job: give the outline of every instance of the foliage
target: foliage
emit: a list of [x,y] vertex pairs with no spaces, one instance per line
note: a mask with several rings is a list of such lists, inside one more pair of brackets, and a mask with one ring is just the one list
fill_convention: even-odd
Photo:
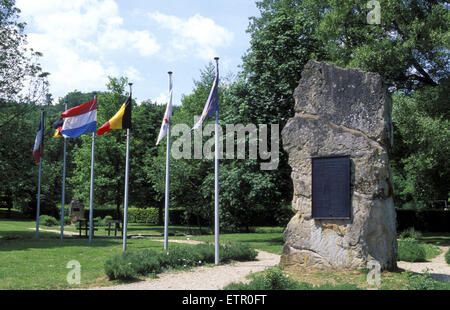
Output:
[[228,290],[358,290],[357,286],[353,284],[349,284],[331,285],[333,284],[313,285],[308,283],[302,282],[301,283],[292,279],[279,268],[271,268],[257,275],[255,275],[249,283],[233,283],[228,285],[223,289]]
[[[27,41],[24,33],[25,23],[21,22],[19,16],[20,10],[15,5],[15,0],[1,0],[0,5],[0,98],[1,108],[4,108],[10,102],[31,102],[35,103],[46,99],[48,87],[47,77],[48,73],[43,72],[38,62],[39,57],[43,54],[26,47]],[[30,109],[25,104],[11,117],[7,121],[0,123],[1,128],[6,122],[10,122],[26,113]]]
[[396,203],[400,204],[410,200],[427,202],[435,200],[447,200],[450,186],[450,163],[447,158],[450,151],[450,103],[447,96],[450,91],[450,80],[441,80],[440,85],[433,87],[427,87],[415,91],[412,95],[396,92],[393,97],[393,123],[395,127],[395,142],[392,157],[393,176],[396,188]]
[[[144,163],[144,159],[155,155],[156,149],[152,141],[156,141],[157,132],[156,128],[161,119],[163,112],[163,107],[155,105],[148,101],[138,106],[133,102],[132,122],[134,126],[131,131],[130,148],[129,204],[142,208],[148,204],[158,205],[159,201],[157,196],[153,190],[152,182],[147,173],[152,170],[151,162]],[[125,163],[126,137],[123,130],[113,130],[95,139],[95,164],[94,168],[95,178],[94,182],[95,190],[94,200],[96,204],[114,204],[116,208],[115,218],[122,218],[121,207],[123,203]],[[81,144],[74,147],[74,172],[67,180],[73,186],[74,198],[88,201],[89,197],[91,155],[92,135],[81,135]],[[107,86],[109,91],[97,95],[99,106],[97,120],[99,126],[108,121],[119,109],[129,94],[124,91],[128,81],[125,77],[120,78],[110,78]]]
[[424,249],[421,245],[420,243],[413,239],[404,239],[406,240],[399,241],[398,244],[398,260],[402,261],[415,262],[422,262],[426,260],[426,253]]
[[[214,245],[208,244],[200,244],[189,247],[174,247],[168,251],[158,252],[147,250],[134,252],[130,251],[122,253],[106,261],[105,266],[105,272],[110,280],[118,279],[123,280],[127,280],[151,274],[156,274],[168,269],[176,268],[176,269],[192,267],[214,262],[215,252]],[[221,262],[232,260],[252,260],[256,257],[254,250],[242,245],[234,244],[219,247],[221,252],[226,254],[221,258]]]
[[159,223],[158,222],[159,212],[157,208],[129,208],[128,211],[128,221],[131,223],[142,223],[155,225]]
[[66,216],[65,216],[63,220],[64,221],[64,225],[71,225],[71,221],[70,217]]
[[448,76],[449,69],[448,52],[448,28],[450,16],[446,7],[446,1],[404,1],[388,0],[381,2],[381,19],[380,24],[369,24],[366,19],[371,8],[367,8],[367,0],[353,0],[351,1],[323,1],[325,10],[319,26],[315,35],[323,44],[329,58],[338,65],[361,68],[366,71],[379,73],[388,84],[398,89],[409,90],[428,85],[435,86],[440,78]]
[[430,274],[431,270],[428,268],[423,271],[423,274],[416,274],[409,271],[405,271],[404,274],[408,279],[408,289],[413,290],[446,290],[450,289],[450,283],[441,282],[432,278]]
[[417,231],[412,227],[409,228],[403,231],[399,234],[399,238],[402,239],[411,238],[416,240],[423,236],[423,234],[419,231]]
[[57,226],[59,223],[55,218],[47,215],[41,215],[39,218],[39,223],[45,226]]

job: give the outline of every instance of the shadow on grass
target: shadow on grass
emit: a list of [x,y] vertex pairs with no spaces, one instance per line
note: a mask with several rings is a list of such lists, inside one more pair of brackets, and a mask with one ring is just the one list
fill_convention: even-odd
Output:
[[254,243],[263,243],[271,245],[284,245],[284,242],[282,237],[277,238],[267,239],[244,239],[240,241],[236,240],[231,242]]
[[[32,230],[31,235],[27,232],[19,231],[8,231],[1,234],[0,239],[0,251],[6,251],[23,250],[35,248],[37,249],[44,248],[48,249],[55,248],[81,246],[88,246],[88,239],[84,238],[65,236],[64,241],[60,242],[59,235],[52,233],[40,232],[39,236],[39,240],[35,240],[35,234]],[[107,247],[120,244],[117,241],[105,239],[106,238],[94,238],[92,242],[92,247]]]

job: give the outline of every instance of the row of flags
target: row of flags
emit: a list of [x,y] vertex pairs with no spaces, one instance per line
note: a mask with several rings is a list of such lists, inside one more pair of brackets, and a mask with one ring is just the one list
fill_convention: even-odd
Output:
[[76,138],[85,133],[97,132],[97,135],[100,136],[113,129],[131,129],[131,115],[132,101],[131,96],[129,96],[118,112],[107,122],[97,130],[96,127],[97,113],[97,100],[96,98],[79,106],[67,110],[61,114],[61,118],[51,125],[55,129],[54,138],[59,138],[63,137],[68,138]]
[[[130,85],[130,94],[117,113],[107,122],[97,129],[97,98],[78,106],[68,109],[62,113],[60,118],[51,125],[55,129],[54,138],[76,138],[86,133],[92,133],[93,137],[92,148],[91,179],[90,212],[90,230],[92,227],[93,168],[95,132],[99,137],[113,129],[127,129],[127,149],[125,181],[124,226],[124,252],[126,249],[126,233],[128,194],[129,140],[130,136],[129,132],[132,127],[131,117],[132,109],[132,101],[131,82]],[[170,133],[169,135],[170,121],[172,114],[172,102],[173,88],[171,76],[172,72],[169,72],[169,95],[161,127],[156,144],[158,145],[163,138],[167,136],[166,166],[165,225],[165,248],[167,248],[168,225],[169,175]],[[216,62],[216,73],[212,87],[204,108],[201,117],[191,130],[199,129],[206,118],[215,114],[216,118],[216,145],[218,136],[218,87],[219,81],[218,58],[215,58]],[[39,164],[39,175],[36,237],[38,240],[39,222],[39,215],[41,160],[43,153],[43,140],[44,123],[42,110],[40,125],[36,136],[33,154],[36,164]],[[218,153],[216,148],[215,179],[216,179],[215,194],[216,257],[216,264],[218,264],[218,250],[219,248],[218,239]],[[65,146],[64,149],[63,190],[64,192],[65,164]],[[61,241],[63,237],[63,212],[61,218]],[[91,245],[91,239],[92,231],[90,231],[89,242]],[[62,211],[64,207],[64,200],[62,203]]]

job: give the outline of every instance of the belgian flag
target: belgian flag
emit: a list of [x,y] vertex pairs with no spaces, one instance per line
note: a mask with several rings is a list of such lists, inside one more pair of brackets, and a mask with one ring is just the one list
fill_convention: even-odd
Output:
[[52,126],[55,130],[55,132],[53,136],[53,138],[62,138],[62,134],[61,133],[62,127],[64,123],[64,119],[62,117],[52,124]]
[[108,132],[113,129],[131,129],[131,116],[132,100],[130,95],[117,113],[107,122],[98,129],[97,134],[99,136],[103,135],[104,133]]

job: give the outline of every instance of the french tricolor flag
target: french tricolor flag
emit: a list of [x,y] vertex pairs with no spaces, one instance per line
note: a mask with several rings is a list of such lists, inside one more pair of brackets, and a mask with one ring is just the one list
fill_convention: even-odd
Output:
[[97,122],[96,124],[97,116],[97,101],[98,100],[94,99],[81,105],[67,110],[61,114],[61,117],[64,118],[64,123],[61,131],[62,135],[66,138],[76,138],[84,133],[97,132]]
[[43,154],[43,130],[42,117],[41,119],[38,131],[36,135],[34,148],[33,151],[33,155],[36,164],[40,164],[39,163]]

